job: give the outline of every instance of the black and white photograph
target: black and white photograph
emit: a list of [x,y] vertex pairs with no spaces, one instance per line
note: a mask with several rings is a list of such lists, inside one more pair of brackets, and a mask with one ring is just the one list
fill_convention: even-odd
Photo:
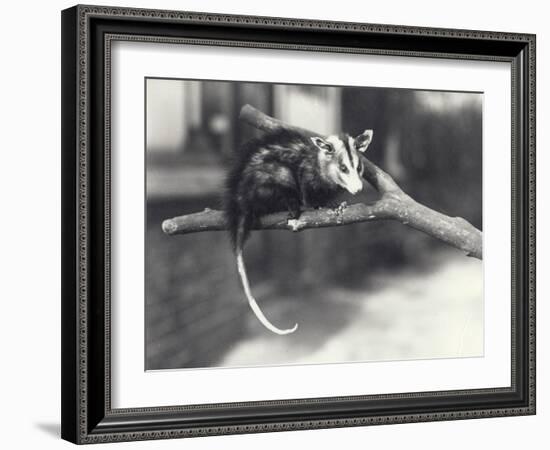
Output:
[[335,86],[147,77],[144,81],[146,178],[145,183],[145,370],[220,368],[482,357],[484,353],[484,274],[482,258],[483,203],[483,93],[362,86]]

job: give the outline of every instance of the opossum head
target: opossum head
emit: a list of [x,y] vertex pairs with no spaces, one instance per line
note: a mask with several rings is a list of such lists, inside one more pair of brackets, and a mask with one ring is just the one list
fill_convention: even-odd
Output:
[[336,184],[354,195],[361,191],[363,187],[362,177],[363,169],[363,165],[359,154],[365,152],[372,139],[373,134],[372,130],[366,130],[355,138],[346,134],[332,135],[325,138],[321,137],[312,137],[311,140],[318,150],[318,157],[321,174],[328,182]]

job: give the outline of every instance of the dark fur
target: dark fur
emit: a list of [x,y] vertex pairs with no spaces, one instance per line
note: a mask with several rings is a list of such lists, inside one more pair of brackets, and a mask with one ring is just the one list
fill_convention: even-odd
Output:
[[303,208],[324,206],[330,203],[341,189],[322,177],[317,159],[319,150],[307,137],[288,131],[277,131],[246,143],[236,156],[234,163],[227,176],[224,206],[227,223],[234,246],[243,246],[251,230],[261,216],[274,212],[289,211],[289,218],[298,218]]

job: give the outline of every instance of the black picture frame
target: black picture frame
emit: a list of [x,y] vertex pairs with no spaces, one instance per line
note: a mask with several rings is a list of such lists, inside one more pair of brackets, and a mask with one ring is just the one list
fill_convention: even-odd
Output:
[[[62,11],[62,438],[78,444],[258,432],[535,414],[535,35],[529,34],[459,30],[184,12],[79,5]],[[225,404],[119,409],[112,409],[110,397],[110,210],[109,83],[110,43],[116,39],[164,42],[190,41],[256,47],[445,58],[508,61],[512,67],[512,212],[512,337],[510,348],[512,356],[511,387],[460,391],[390,394]]]

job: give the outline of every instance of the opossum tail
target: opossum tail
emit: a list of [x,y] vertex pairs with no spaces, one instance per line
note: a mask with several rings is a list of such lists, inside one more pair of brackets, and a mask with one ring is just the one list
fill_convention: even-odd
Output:
[[238,271],[244,292],[246,296],[250,307],[260,322],[269,330],[278,335],[284,335],[293,333],[297,328],[299,324],[295,324],[293,328],[287,329],[280,329],[273,325],[265,316],[256,301],[251,292],[246,270],[243,258],[242,251],[245,239],[248,232],[246,228],[246,220],[242,218],[238,222],[238,227],[236,231],[235,242],[235,249]]

